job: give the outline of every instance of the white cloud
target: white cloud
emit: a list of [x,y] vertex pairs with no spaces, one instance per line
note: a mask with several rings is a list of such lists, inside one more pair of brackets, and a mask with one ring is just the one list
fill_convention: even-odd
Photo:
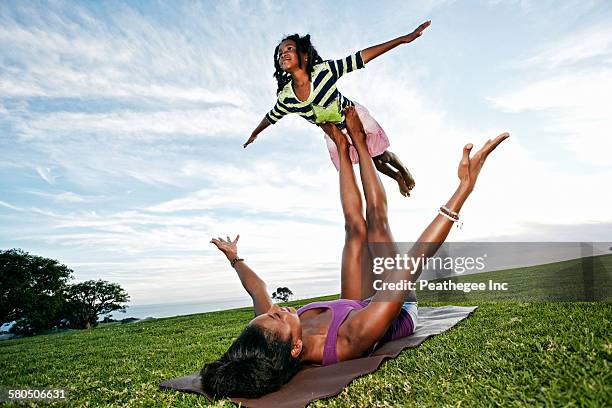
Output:
[[551,21],[558,21],[562,15],[568,18],[576,19],[590,12],[599,5],[606,2],[603,0],[566,0],[562,2],[554,0],[488,0],[488,5],[494,7],[504,7],[506,12],[515,8],[523,13],[525,17],[538,19],[546,17]]
[[40,177],[45,181],[50,184],[54,184],[57,177],[56,176],[52,174],[52,169],[48,167],[42,167],[36,166],[36,170]]
[[542,79],[533,81],[511,92],[490,99],[496,107],[509,112],[517,113],[532,110],[563,109],[570,109],[572,114],[571,118],[584,119],[605,118],[609,112],[609,108],[612,97],[612,69],[602,68],[563,73],[557,73]]
[[588,26],[584,28],[578,28],[569,35],[550,45],[543,50],[530,57],[513,64],[518,67],[525,67],[542,66],[553,69],[565,65],[573,64],[585,60],[605,56],[610,56],[612,53],[612,27],[609,23],[604,25]]
[[19,207],[15,206],[3,201],[0,201],[0,205],[6,208],[13,209],[11,210],[17,211],[21,211],[23,210]]
[[22,121],[16,125],[17,130],[21,136],[28,139],[33,138],[51,139],[56,138],[64,138],[73,134],[102,134],[106,137],[125,138],[132,138],[136,135],[144,139],[150,139],[156,137],[174,137],[178,134],[185,134],[200,137],[207,137],[222,134],[233,136],[241,136],[247,132],[249,124],[257,120],[257,116],[238,108],[228,107],[217,107],[201,110],[177,110],[157,112],[141,112],[127,111],[98,114],[61,112],[38,115],[34,115],[26,121]]
[[56,193],[51,193],[42,191],[30,190],[25,190],[22,192],[29,194],[35,195],[46,198],[54,202],[61,203],[89,203],[99,201],[104,199],[104,196],[98,196],[82,195],[67,191]]
[[[336,220],[339,205],[335,171],[329,168],[313,171],[297,166],[286,168],[275,163],[260,160],[242,165],[241,169],[232,164],[226,165],[219,163],[189,162],[181,169],[184,174],[208,180],[212,183],[206,188],[181,197],[156,204],[147,208],[148,212],[169,213],[183,211],[223,209],[236,211],[242,214],[276,214],[286,217],[306,217],[314,220],[325,221]],[[325,197],[333,197],[333,200],[326,200]]]
[[0,97],[46,97],[50,98],[67,97],[110,97],[118,99],[154,99],[166,102],[184,101],[201,103],[243,105],[246,99],[245,95],[237,89],[222,89],[217,91],[201,87],[193,87],[159,84],[148,84],[118,83],[110,78],[108,74],[103,72],[90,72],[86,73],[78,72],[68,68],[60,69],[48,69],[38,69],[35,75],[31,73],[19,78],[9,77],[1,78]]
[[[210,68],[215,66],[206,57],[206,45],[189,41],[186,35],[152,25],[126,6],[111,21],[121,27],[121,31],[110,30],[105,22],[88,14],[83,8],[73,4],[70,8],[72,17],[68,17],[63,7],[51,7],[45,11],[24,5],[19,6],[28,14],[29,25],[23,25],[10,18],[0,19],[0,45],[11,50],[0,71],[0,96],[11,97],[98,97],[154,99],[165,101],[184,101],[204,103],[228,103],[241,106],[247,99],[246,93],[229,81],[223,81],[224,71],[216,72]],[[221,80],[211,81],[213,75],[218,75]],[[204,73],[194,77],[197,71]]]
[[580,29],[564,37],[553,42],[533,56],[515,62],[510,65],[516,69],[523,70],[530,69],[529,79],[518,84],[513,84],[512,89],[498,95],[488,98],[497,109],[513,113],[536,112],[545,120],[544,124],[534,128],[533,132],[542,131],[557,134],[562,145],[570,151],[582,162],[609,167],[610,161],[608,152],[612,150],[612,140],[608,134],[608,129],[612,128],[612,117],[610,109],[612,105],[612,69],[609,65],[609,59],[612,55],[612,30],[609,25],[597,25]]
[[557,134],[562,145],[573,153],[577,158],[585,163],[610,166],[609,152],[612,151],[612,142],[608,130],[612,128],[612,116],[609,111],[612,104],[612,69],[603,69],[590,72],[579,72],[554,76],[529,83],[514,91],[490,99],[496,107],[506,111],[519,113],[533,111],[540,111],[548,121],[540,130]]

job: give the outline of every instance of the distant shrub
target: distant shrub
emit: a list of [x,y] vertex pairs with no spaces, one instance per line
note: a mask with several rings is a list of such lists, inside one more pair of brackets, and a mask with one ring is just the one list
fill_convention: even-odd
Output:
[[97,326],[100,315],[108,314],[114,311],[119,311],[124,312],[126,305],[124,305],[129,299],[128,295],[118,284],[100,280],[91,280],[70,285],[64,290],[64,294],[66,302],[64,309],[65,316],[69,319],[73,328],[88,328]]
[[32,255],[20,249],[0,250],[0,322],[17,320],[18,324],[13,329],[14,334],[18,332],[23,335],[32,335],[44,330],[50,329],[58,319],[63,303],[63,290],[72,276],[73,270],[55,260]]
[[277,301],[285,302],[289,300],[293,295],[293,292],[287,287],[278,287],[272,294],[272,299],[279,300]]
[[125,311],[125,303],[129,301],[129,296],[118,284],[100,280],[69,284],[68,281],[73,278],[71,269],[55,260],[30,254],[20,249],[0,250],[0,322],[17,321],[11,329],[12,333],[26,336],[30,336],[53,329],[77,328],[91,327],[98,325],[98,316],[117,311]]

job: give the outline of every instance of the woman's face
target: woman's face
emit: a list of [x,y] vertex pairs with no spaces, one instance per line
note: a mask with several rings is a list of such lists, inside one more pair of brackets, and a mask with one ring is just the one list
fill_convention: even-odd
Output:
[[285,341],[291,338],[294,343],[301,340],[301,325],[299,317],[295,309],[291,307],[280,307],[276,305],[272,305],[272,307],[265,313],[258,316],[251,321],[250,324],[254,324],[278,334]]
[[[292,72],[292,71],[300,68],[298,58],[297,47],[295,41],[291,40],[286,40],[280,43],[277,58],[280,66],[283,71],[288,72]],[[307,57],[304,52],[302,55],[302,60],[304,63]]]

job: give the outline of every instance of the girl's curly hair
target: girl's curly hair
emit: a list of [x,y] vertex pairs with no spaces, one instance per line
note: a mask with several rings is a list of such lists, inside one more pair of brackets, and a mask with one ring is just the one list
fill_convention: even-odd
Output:
[[280,45],[283,41],[290,40],[294,41],[296,45],[299,66],[302,67],[302,53],[307,53],[308,59],[306,70],[310,76],[311,75],[314,65],[324,62],[316,50],[313,46],[310,40],[310,35],[308,34],[302,37],[298,34],[293,34],[282,39],[276,47],[274,53],[274,61],[275,71],[273,75],[277,82],[278,87],[277,90],[277,95],[283,89],[286,84],[290,82],[292,76],[288,73],[283,71],[278,60],[278,56]]

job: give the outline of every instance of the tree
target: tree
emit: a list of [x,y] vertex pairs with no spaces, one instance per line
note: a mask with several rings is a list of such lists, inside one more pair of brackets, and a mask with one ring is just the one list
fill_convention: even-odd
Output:
[[293,293],[289,288],[285,287],[278,287],[272,294],[272,299],[279,300],[277,301],[285,302],[289,300],[292,295],[293,297]]
[[129,295],[116,283],[100,280],[90,280],[83,282],[70,285],[64,291],[64,295],[66,299],[65,312],[66,316],[70,321],[72,327],[79,328],[84,328],[95,327],[98,323],[98,316],[117,311],[125,312],[126,305],[121,304],[129,301]]
[[54,325],[63,304],[63,291],[68,280],[72,278],[73,271],[56,260],[32,255],[20,249],[0,250],[0,322],[17,320],[18,324],[13,328],[18,331],[22,328],[27,328],[25,334],[33,334],[41,330],[48,329]]

